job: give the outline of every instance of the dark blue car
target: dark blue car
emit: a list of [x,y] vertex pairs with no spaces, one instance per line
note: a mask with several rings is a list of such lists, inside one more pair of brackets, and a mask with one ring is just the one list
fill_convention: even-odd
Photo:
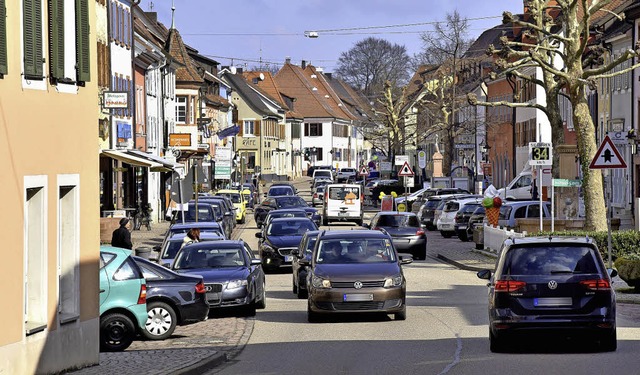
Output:
[[302,237],[306,232],[318,230],[318,226],[314,222],[307,218],[299,218],[293,217],[289,218],[282,218],[272,219],[265,231],[256,233],[256,237],[263,239],[259,246],[259,251],[263,266],[267,270],[274,270],[284,266],[291,266],[293,258],[292,252],[298,249]]
[[187,245],[181,249],[172,265],[172,269],[177,273],[203,276],[205,285],[206,297],[211,309],[233,307],[239,307],[245,309],[248,315],[252,316],[256,314],[256,309],[264,309],[266,305],[265,276],[259,259],[255,258],[250,247],[243,240],[222,240],[220,241],[203,242]]
[[279,209],[291,208],[302,209],[307,213],[307,217],[316,223],[318,227],[320,224],[320,216],[315,208],[309,206],[309,204],[302,198],[298,196],[277,196],[265,198],[254,210],[254,217],[258,228],[261,228],[269,211]]

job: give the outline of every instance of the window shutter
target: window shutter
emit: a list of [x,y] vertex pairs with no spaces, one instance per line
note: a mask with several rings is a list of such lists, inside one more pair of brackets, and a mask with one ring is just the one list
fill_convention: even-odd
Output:
[[50,76],[57,80],[65,78],[64,73],[64,0],[51,0],[49,3],[49,45],[50,51],[49,60]]
[[310,127],[309,123],[304,123],[304,136],[309,136],[309,125]]
[[259,120],[255,120],[254,123],[254,135],[259,136],[261,131],[261,121]]
[[235,107],[232,111],[232,123],[235,124],[240,125],[242,124],[238,124],[238,109],[236,108]]
[[116,32],[117,6],[116,8],[115,2],[111,2],[109,18],[110,20],[110,33],[111,41],[115,41],[117,33]]
[[323,129],[323,125],[322,123],[318,123],[317,126],[317,130],[318,128],[317,134],[318,136],[322,136],[323,135],[322,133]]
[[75,0],[76,20],[76,76],[78,82],[90,82],[90,51],[89,36],[90,30],[88,10],[88,0]]
[[6,30],[6,11],[5,0],[0,0],[0,74],[4,75],[8,73],[8,58],[7,53]]
[[[244,132],[244,121],[241,123],[237,123],[237,117],[236,118],[236,123],[238,124],[239,130],[238,136],[243,136]],[[236,114],[237,115],[237,110],[234,110]]]
[[40,0],[23,0],[24,44],[24,73],[26,77],[43,78],[43,69],[42,64],[43,60],[41,16],[42,10],[42,4]]

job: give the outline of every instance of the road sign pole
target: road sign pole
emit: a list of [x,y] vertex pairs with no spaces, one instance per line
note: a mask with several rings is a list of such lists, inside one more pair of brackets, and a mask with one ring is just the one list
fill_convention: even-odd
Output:
[[608,248],[608,260],[609,268],[613,268],[612,261],[612,241],[611,228],[611,224],[613,213],[612,207],[611,206],[613,190],[612,181],[612,173],[607,169],[608,180],[609,188],[609,192],[607,202],[608,200],[607,225],[608,236],[607,238],[608,244],[607,242]]
[[554,180],[552,176],[551,181],[551,232],[553,233],[555,230],[555,216],[554,218],[555,213],[554,204],[555,206],[555,202],[554,183],[553,182]]
[[544,228],[543,225],[543,212],[542,187],[542,168],[538,174],[538,187],[539,203],[540,219],[539,217],[540,223],[540,232],[542,232]]

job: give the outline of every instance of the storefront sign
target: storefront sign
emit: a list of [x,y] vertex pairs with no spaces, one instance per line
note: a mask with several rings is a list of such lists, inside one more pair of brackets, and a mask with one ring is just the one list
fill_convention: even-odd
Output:
[[191,146],[191,134],[189,133],[172,133],[170,134],[169,135],[169,146],[175,147],[176,146],[187,147]]
[[106,109],[124,109],[128,108],[128,92],[105,91],[103,94],[103,107]]

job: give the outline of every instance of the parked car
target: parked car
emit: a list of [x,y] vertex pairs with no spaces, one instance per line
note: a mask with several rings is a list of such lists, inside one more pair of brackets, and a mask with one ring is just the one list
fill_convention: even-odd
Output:
[[217,194],[212,196],[212,198],[217,199],[222,201],[226,208],[225,216],[227,215],[227,211],[231,213],[229,220],[229,221],[232,225],[232,228],[235,228],[237,224],[236,217],[236,213],[237,209],[234,204],[230,197],[223,195],[217,195]]
[[[509,202],[505,202],[500,208],[498,223],[499,226],[509,229],[514,229],[516,226],[516,220],[520,218],[540,218],[540,201],[511,201]],[[550,218],[551,207],[550,202],[543,202],[542,206],[543,210],[543,218]]]
[[469,191],[464,189],[458,188],[428,188],[412,204],[412,211],[417,213],[423,204],[430,198],[434,198],[439,196],[462,195],[471,195]]
[[[154,250],[159,252],[157,263],[162,266],[169,267],[184,244],[184,239],[186,236],[186,232],[174,232],[164,241],[161,246],[154,247]],[[208,232],[207,231],[201,231],[200,236],[200,241],[214,241],[228,239],[219,232],[215,231]],[[172,233],[170,230],[169,233]]]
[[300,260],[305,259],[310,262],[317,237],[320,232],[322,231],[317,230],[313,231],[308,231],[303,235],[298,248],[292,252],[293,259],[292,260],[292,275],[293,293],[297,295],[297,298],[302,299],[308,297],[307,288],[307,279],[309,268],[309,266],[300,264]]
[[299,259],[300,265],[309,266],[308,284],[308,298],[307,317],[309,322],[317,322],[327,315],[345,313],[378,313],[393,314],[396,320],[406,320],[406,282],[401,265],[411,263],[412,259],[410,255],[399,256],[395,249],[389,236],[381,231],[365,230],[333,230],[323,232],[319,235],[310,261],[303,259]]
[[[369,182],[365,184],[364,193],[366,195],[372,195],[372,190],[381,185],[393,185],[398,183],[398,180],[394,179],[374,179],[369,181]],[[378,197],[372,197],[372,199],[378,199]]]
[[241,240],[223,240],[194,243],[182,248],[172,266],[172,270],[180,274],[199,275],[203,277],[205,285],[206,297],[211,309],[235,307],[245,309],[246,313],[251,316],[255,315],[257,309],[264,309],[266,305],[265,277],[260,260],[256,258],[248,244]]
[[182,223],[184,218],[184,222],[196,222],[194,221],[203,222],[215,222],[215,214],[212,207],[208,204],[198,202],[197,207],[197,216],[196,213],[196,206],[195,201],[187,203],[187,209],[183,211],[181,210],[175,210],[173,216],[171,223],[173,224],[178,223]]
[[457,215],[460,209],[462,209],[467,203],[480,204],[482,197],[475,197],[473,198],[451,199],[445,203],[436,225],[441,234],[445,238],[449,238],[456,234],[457,234],[456,222]]
[[429,188],[423,188],[405,196],[398,196],[395,200],[395,204],[404,203],[405,203],[406,200],[407,208],[409,211],[410,209],[411,211],[413,202],[422,197],[423,195]]
[[322,221],[325,226],[334,221],[341,221],[354,222],[361,227],[363,222],[364,210],[364,196],[362,192],[362,186],[358,184],[330,184],[326,186],[325,191],[322,209]]
[[227,239],[230,239],[233,228],[233,223],[232,223],[235,219],[235,214],[231,211],[226,211],[226,205],[221,201],[214,198],[210,198],[199,198],[198,202],[211,205],[213,209],[215,221],[219,223],[223,230],[224,234]]
[[530,336],[542,337],[548,341],[553,340],[552,335],[585,335],[596,340],[603,351],[615,351],[617,347],[616,326],[616,298],[611,286],[611,278],[617,274],[616,270],[606,268],[596,245],[590,238],[540,236],[506,240],[499,255],[495,272],[488,270],[478,272],[478,278],[488,280],[489,332],[490,350],[495,353],[509,350],[515,340],[527,341]]
[[420,209],[417,215],[422,225],[424,225],[427,229],[431,230],[435,230],[434,214],[436,209],[439,205],[443,198],[434,196],[427,199]]
[[144,331],[147,318],[147,307],[146,303],[147,287],[143,274],[132,257],[132,250],[103,245],[100,249],[99,281],[100,287],[100,351],[123,351],[129,347],[138,333]]
[[244,195],[239,191],[233,190],[222,189],[217,192],[215,196],[223,196],[229,198],[233,204],[235,208],[235,218],[237,223],[242,224],[246,223],[246,203],[244,199]]
[[302,209],[306,212],[308,217],[315,222],[318,227],[320,224],[320,216],[315,208],[309,206],[309,204],[302,198],[298,196],[279,196],[275,197],[269,197],[264,199],[254,210],[254,217],[257,227],[260,228],[263,226],[267,213],[271,210],[289,208],[295,208]]
[[265,270],[274,270],[286,266],[291,266],[293,258],[292,251],[298,248],[303,235],[308,231],[313,230],[318,230],[317,226],[314,222],[307,218],[301,218],[291,217],[289,218],[278,218],[271,220],[268,226],[263,232],[258,232],[254,235],[262,240],[259,246],[259,255]]
[[312,206],[315,207],[318,205],[322,205],[324,200],[324,195],[326,188],[326,183],[325,185],[321,185],[316,187],[312,192]]
[[474,210],[467,220],[467,225],[465,229],[458,232],[458,236],[460,240],[465,241],[470,241],[473,237],[473,233],[476,227],[483,225],[486,214],[485,208],[481,205],[476,206]]
[[362,225],[366,228],[385,231],[392,239],[394,246],[398,252],[409,253],[417,260],[422,260],[426,259],[427,249],[427,237],[417,217],[414,213],[386,211],[378,213],[374,216],[369,224]]
[[171,336],[176,327],[194,323],[207,319],[209,311],[209,305],[205,297],[205,286],[202,276],[180,275],[166,268],[142,258],[133,256],[133,258],[141,270],[147,284],[147,317],[145,328],[141,333],[149,340],[162,340]]

